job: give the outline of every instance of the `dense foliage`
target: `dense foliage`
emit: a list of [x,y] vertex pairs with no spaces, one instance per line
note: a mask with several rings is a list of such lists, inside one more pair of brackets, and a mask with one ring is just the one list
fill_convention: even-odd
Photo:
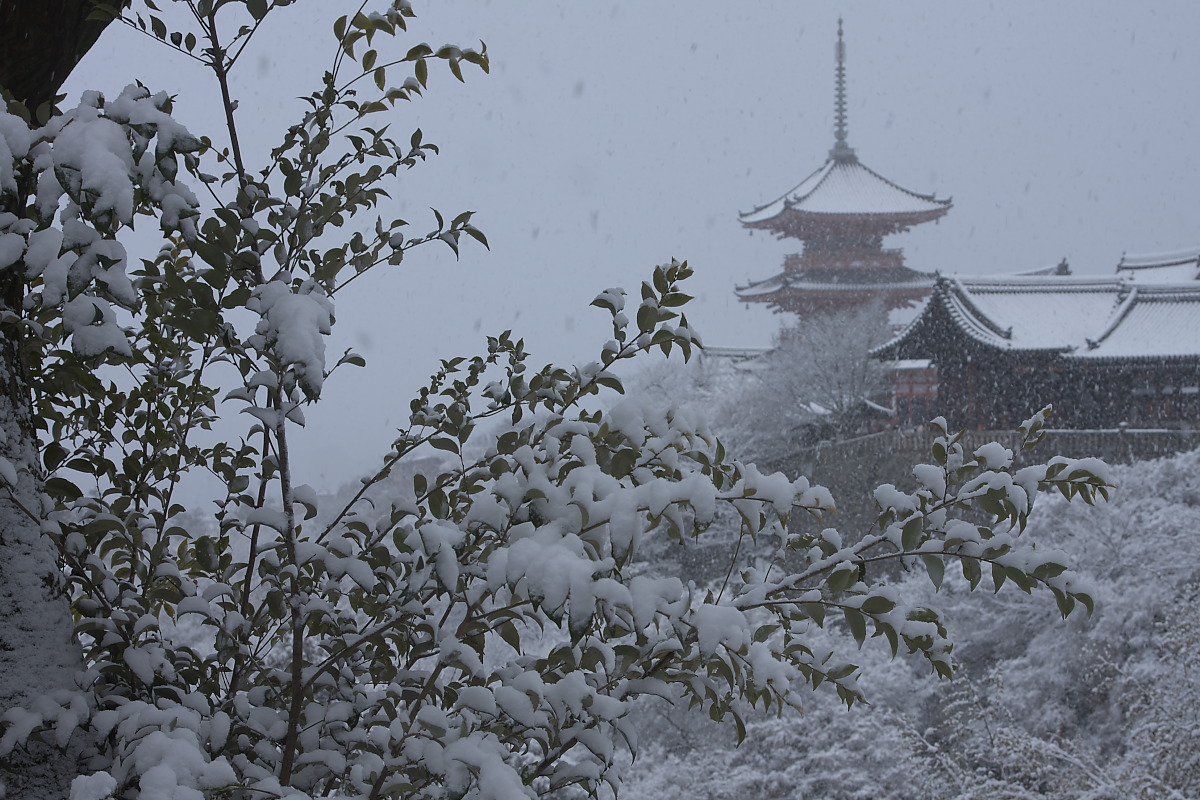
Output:
[[[265,166],[244,164],[228,76],[258,28],[285,0],[178,0],[192,28],[173,31],[148,0],[124,21],[209,67],[224,99],[227,148],[185,131],[169,119],[170,99],[134,85],[113,101],[89,93],[76,108],[39,125],[15,107],[0,116],[0,188],[13,211],[0,217],[0,267],[23,270],[30,293],[15,313],[29,330],[43,463],[0,463],[0,478],[36,472],[45,490],[40,507],[21,506],[55,541],[66,572],[86,667],[77,690],[57,692],[0,716],[0,759],[41,738],[72,749],[81,760],[74,798],[163,797],[530,797],[568,788],[591,795],[618,784],[621,746],[635,747],[630,711],[641,697],[663,697],[744,730],[744,712],[799,706],[809,690],[828,684],[847,705],[862,698],[854,656],[820,631],[843,626],[859,646],[869,636],[924,658],[939,676],[953,672],[952,646],[935,605],[901,592],[876,565],[894,561],[925,572],[936,586],[954,566],[972,589],[982,581],[1050,591],[1063,615],[1092,602],[1057,551],[1036,548],[1023,531],[1041,490],[1092,501],[1109,491],[1102,464],[1061,459],[1022,467],[998,444],[967,448],[959,435],[941,430],[913,493],[880,486],[878,529],[851,542],[821,522],[834,503],[826,490],[734,460],[705,428],[677,409],[592,399],[623,390],[614,368],[650,350],[689,355],[700,342],[682,315],[686,263],[659,266],[632,302],[617,288],[602,292],[593,303],[612,319],[612,338],[583,366],[531,368],[522,342],[507,334],[489,337],[484,355],[444,360],[382,459],[341,507],[323,508],[316,491],[295,481],[287,437],[337,367],[363,363],[351,352],[331,365],[324,350],[340,289],[381,264],[396,266],[419,244],[486,241],[465,212],[410,238],[407,221],[381,218],[393,177],[437,150],[417,131],[401,142],[369,120],[427,87],[430,62],[442,61],[461,80],[463,64],[488,65],[486,51],[418,44],[392,59],[374,46],[405,30],[413,13],[406,0],[337,19],[333,64]],[[654,572],[640,556],[651,541],[694,542],[722,513],[737,520],[735,540],[768,556],[707,586]],[[117,238],[139,213],[157,219],[166,237],[159,255],[131,266]],[[177,488],[194,471],[220,478],[215,515],[183,505]],[[1042,437],[1040,415],[1021,429],[1030,447]],[[391,473],[410,476],[396,492],[380,493]]]
[[921,682],[912,664],[888,661],[885,653],[864,651],[864,685],[873,703],[847,713],[828,697],[810,697],[804,716],[757,715],[748,722],[748,736],[762,746],[734,748],[734,737],[680,713],[647,706],[638,712],[638,724],[649,743],[632,769],[625,794],[637,798],[816,796],[838,800],[861,797],[966,800],[981,798],[1077,800],[1195,797],[1200,788],[1195,756],[1199,746],[1197,624],[1189,610],[1196,597],[1200,500],[1194,480],[1200,453],[1113,468],[1112,480],[1122,488],[1105,508],[1083,509],[1052,498],[1032,515],[1029,532],[1045,545],[1070,550],[1098,601],[1095,615],[1052,626],[1052,612],[1035,598],[1018,595],[978,596],[960,576],[948,577],[938,593],[918,574],[900,578],[902,590],[938,603],[956,640],[957,675],[952,683]]

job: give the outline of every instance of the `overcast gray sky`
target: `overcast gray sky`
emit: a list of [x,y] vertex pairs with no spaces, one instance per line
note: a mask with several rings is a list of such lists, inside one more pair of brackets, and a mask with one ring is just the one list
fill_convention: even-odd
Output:
[[[837,17],[844,17],[848,52],[849,140],[865,164],[911,190],[954,197],[954,209],[941,221],[890,240],[916,269],[977,274],[1024,271],[1068,259],[1077,274],[1110,274],[1121,254],[1200,246],[1200,111],[1198,107],[1200,3],[1109,0],[966,2],[955,0],[825,2],[696,0],[578,3],[529,0],[420,0],[410,34],[396,44],[487,41],[493,74],[468,73],[465,86],[437,69],[428,96],[396,114],[397,130],[420,126],[443,155],[407,175],[393,192],[396,213],[423,230],[430,205],[449,213],[472,208],[493,249],[467,246],[459,262],[446,250],[415,251],[402,268],[367,281],[338,301],[339,326],[330,352],[352,345],[368,358],[369,368],[332,381],[301,445],[313,483],[336,483],[365,468],[405,420],[408,398],[441,357],[476,352],[484,335],[511,328],[526,338],[538,361],[590,361],[607,335],[603,315],[586,307],[598,290],[617,284],[635,290],[652,265],[676,255],[697,267],[690,318],[710,345],[766,345],[781,319],[734,301],[733,285],[773,275],[796,244],[741,230],[736,214],[781,195],[822,164],[833,139],[833,50]],[[261,155],[297,111],[289,99],[307,90],[331,57],[329,26],[352,3],[308,0],[272,17],[237,79],[242,119]],[[214,96],[203,75],[142,36],[113,29],[85,61],[68,86],[116,92],[133,78],[179,94],[178,115],[196,132],[220,136]]]

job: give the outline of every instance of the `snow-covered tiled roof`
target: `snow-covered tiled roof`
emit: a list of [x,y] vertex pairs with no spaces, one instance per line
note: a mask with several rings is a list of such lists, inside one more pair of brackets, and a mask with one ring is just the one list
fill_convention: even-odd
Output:
[[1179,283],[1200,280],[1200,247],[1185,250],[1148,254],[1124,254],[1117,266],[1118,276],[1141,283]]
[[913,352],[903,346],[912,340],[935,305],[944,309],[958,329],[970,339],[995,350],[1056,353],[1067,359],[1112,360],[1200,358],[1200,285],[1194,283],[1174,286],[1135,284],[1125,280],[1071,277],[1039,278],[942,278],[919,316],[894,339],[877,349],[876,353]]
[[[768,296],[788,289],[806,292],[886,292],[900,290],[933,289],[937,277],[930,273],[924,273],[906,268],[869,271],[871,279],[858,282],[852,279],[861,277],[854,269],[845,270],[844,280],[837,282],[802,272],[783,272],[766,279],[734,288],[738,296],[743,299]],[[868,273],[864,268],[863,275]]]
[[744,286],[736,286],[735,290],[738,296],[743,298],[767,296],[775,293],[787,287],[787,273],[781,273],[760,281],[752,282]]
[[830,159],[823,166],[786,194],[772,202],[740,215],[743,223],[750,224],[765,222],[788,210],[813,214],[861,215],[902,215],[944,211],[949,208],[951,201],[937,199],[931,195],[920,195],[897,185],[867,167],[856,159]]
[[1127,359],[1150,358],[1172,359],[1197,356],[1200,352],[1200,291],[1193,286],[1143,286],[1134,287],[1125,306],[1103,333],[1073,353],[1073,357],[1091,359]]
[[1118,308],[1121,298],[1120,283],[1113,280],[1041,278],[1020,280],[1010,279],[960,279],[949,280],[945,294],[946,304],[965,331],[975,339],[998,349],[1015,350],[1064,350],[1083,344],[1088,336],[1096,336]]
[[1200,247],[1189,248],[1189,249],[1159,253],[1139,254],[1124,254],[1118,265],[1117,270],[1133,270],[1194,263],[1200,260]]

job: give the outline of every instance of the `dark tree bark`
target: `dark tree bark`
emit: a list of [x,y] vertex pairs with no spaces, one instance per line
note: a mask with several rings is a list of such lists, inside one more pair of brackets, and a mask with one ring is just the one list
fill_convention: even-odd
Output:
[[[21,360],[21,326],[9,323],[0,325],[0,455],[22,471],[17,485],[0,490],[0,713],[13,706],[27,706],[40,695],[76,691],[82,661],[53,545],[41,532],[35,421],[26,367]],[[41,105],[53,102],[66,78],[109,24],[104,19],[86,19],[94,9],[92,0],[0,0],[0,85],[34,114]],[[0,796],[10,800],[67,797],[82,743],[76,738],[65,751],[50,743],[35,743],[0,764]],[[19,262],[0,271],[0,311],[21,313],[25,285],[23,265]],[[25,216],[33,188],[27,176],[18,180],[17,191],[0,193],[0,211]]]
[[94,9],[93,0],[0,0],[0,84],[33,112],[43,103],[52,101],[70,73],[97,40],[110,21],[101,19],[87,19]]

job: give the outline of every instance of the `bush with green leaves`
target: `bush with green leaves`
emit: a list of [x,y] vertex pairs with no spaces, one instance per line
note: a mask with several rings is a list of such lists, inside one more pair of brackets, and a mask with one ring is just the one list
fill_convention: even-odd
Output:
[[[20,508],[53,538],[67,579],[85,664],[76,690],[52,692],[0,715],[0,766],[11,772],[38,741],[67,749],[80,764],[74,797],[473,797],[509,800],[568,790],[592,796],[619,784],[618,754],[637,743],[628,712],[639,697],[659,696],[743,728],[742,709],[798,707],[809,690],[828,684],[849,705],[861,699],[853,655],[818,646],[814,629],[844,624],[860,645],[870,636],[927,659],[937,675],[950,675],[952,645],[935,609],[911,605],[881,578],[874,562],[896,560],[925,569],[936,584],[952,563],[971,581],[1049,589],[1064,615],[1091,602],[1058,553],[1034,548],[1021,533],[1039,492],[1050,488],[1091,503],[1109,489],[1101,463],[1063,460],[1017,468],[1012,453],[994,444],[971,450],[943,429],[912,493],[881,486],[879,531],[848,545],[822,524],[834,501],[821,487],[742,464],[686,413],[621,400],[620,365],[650,351],[689,356],[701,343],[682,314],[687,263],[658,266],[633,305],[618,288],[602,292],[592,304],[611,317],[612,337],[583,367],[531,369],[523,343],[506,333],[488,339],[485,354],[448,360],[411,404],[409,422],[345,506],[322,509],[316,491],[295,481],[288,435],[336,368],[363,363],[349,351],[331,365],[324,352],[338,294],[349,282],[427,242],[486,241],[467,211],[412,237],[406,221],[379,217],[393,179],[437,150],[418,131],[398,142],[376,118],[426,89],[430,64],[441,61],[461,80],[464,63],[488,69],[487,51],[419,44],[390,57],[384,45],[414,17],[407,0],[337,19],[333,65],[264,166],[245,164],[228,77],[263,19],[291,1],[177,0],[195,27],[172,31],[150,1],[121,20],[208,66],[222,93],[229,147],[192,135],[170,120],[170,99],[135,85],[113,101],[89,93],[77,108],[37,124],[14,108],[0,118],[0,189],[11,212],[0,217],[0,266],[24,269],[29,293],[16,314],[26,330],[43,463],[0,464],[14,501],[20,475],[35,475],[42,495]],[[742,539],[771,556],[706,587],[658,574],[639,554],[653,537],[688,543],[704,534],[721,509],[732,509]],[[130,266],[118,238],[139,213],[158,220],[166,236],[158,256]],[[196,472],[216,475],[223,487],[211,525],[196,524],[205,507],[185,508],[178,486]],[[413,474],[404,491],[380,494],[391,472]],[[212,436],[218,421],[247,420],[237,436]],[[343,234],[348,221],[371,217],[372,233]],[[1042,436],[1040,416],[1022,428],[1030,446]]]

